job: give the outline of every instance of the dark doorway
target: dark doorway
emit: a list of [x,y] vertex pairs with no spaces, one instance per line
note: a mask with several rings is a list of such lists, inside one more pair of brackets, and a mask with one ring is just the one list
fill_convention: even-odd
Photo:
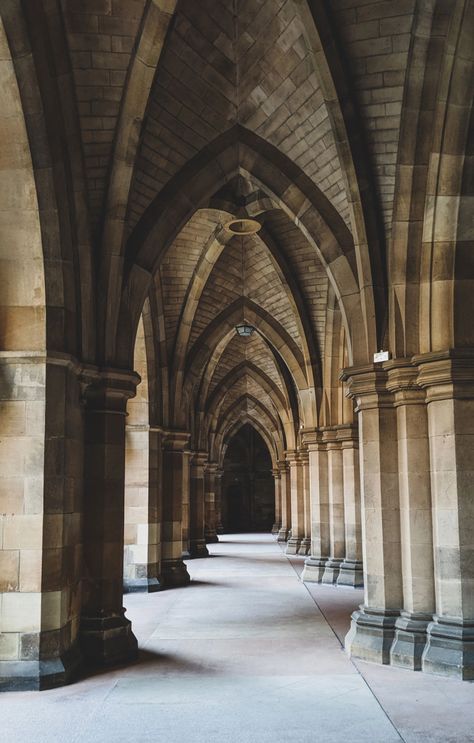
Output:
[[232,532],[270,531],[275,520],[274,483],[270,453],[261,435],[250,424],[245,424],[230,441],[224,460],[224,469],[222,493],[222,521],[225,532]]

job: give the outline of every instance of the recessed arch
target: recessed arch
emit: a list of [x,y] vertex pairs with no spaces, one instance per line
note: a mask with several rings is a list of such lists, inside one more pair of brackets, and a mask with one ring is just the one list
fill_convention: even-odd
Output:
[[269,396],[281,420],[287,441],[289,446],[294,447],[295,443],[295,428],[296,422],[293,416],[293,412],[288,406],[284,397],[273,382],[256,367],[246,361],[239,367],[234,368],[222,381],[208,401],[208,414],[210,417],[212,427],[212,421],[217,422],[219,417],[219,413],[225,401],[226,396],[235,384],[247,375],[256,382],[259,387]]
[[120,311],[111,327],[116,327],[120,317],[121,338],[115,337],[116,349],[110,348],[108,354],[117,352],[120,358],[129,358],[128,335],[133,329],[151,278],[164,253],[194,211],[205,206],[220,186],[239,173],[243,173],[271,195],[274,200],[286,211],[304,233],[326,270],[341,304],[344,320],[347,326],[351,358],[355,353],[366,360],[368,345],[376,348],[376,335],[374,326],[366,333],[362,319],[356,261],[353,240],[343,220],[319,190],[296,166],[275,148],[241,127],[235,126],[207,147],[170,181],[151,205],[133,232],[128,243],[125,264],[125,280]]
[[268,449],[272,462],[273,469],[277,466],[278,458],[279,456],[274,444],[273,440],[269,437],[267,432],[258,420],[253,416],[248,414],[243,417],[231,427],[223,433],[223,438],[220,455],[218,461],[222,464],[226,450],[230,441],[246,423],[250,424],[260,435],[264,441]]
[[266,442],[272,457],[275,467],[279,458],[283,457],[284,445],[277,437],[278,433],[278,429],[266,429],[261,422],[254,414],[243,407],[243,404],[249,401],[256,404],[256,408],[263,417],[263,421],[269,421],[268,415],[262,406],[255,401],[249,396],[248,400],[241,399],[235,402],[231,409],[229,409],[228,416],[222,419],[221,425],[214,436],[211,444],[213,453],[217,461],[222,462],[226,446],[230,438],[247,422],[254,426],[262,436]]

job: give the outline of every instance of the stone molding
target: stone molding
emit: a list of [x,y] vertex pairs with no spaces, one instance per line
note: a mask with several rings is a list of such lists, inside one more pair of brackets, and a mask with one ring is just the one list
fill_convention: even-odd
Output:
[[418,385],[426,390],[427,402],[451,399],[474,399],[474,348],[452,349],[446,351],[421,355],[413,357],[413,362],[418,368]]
[[162,429],[163,435],[163,449],[169,451],[176,451],[184,453],[185,451],[189,452],[188,446],[191,435],[189,432],[182,430],[178,430]]
[[347,395],[357,400],[358,409],[384,406],[392,404],[395,406],[449,399],[474,399],[474,348],[465,348],[426,353],[407,358],[397,358],[378,364],[349,367],[342,370],[339,379],[347,384]]

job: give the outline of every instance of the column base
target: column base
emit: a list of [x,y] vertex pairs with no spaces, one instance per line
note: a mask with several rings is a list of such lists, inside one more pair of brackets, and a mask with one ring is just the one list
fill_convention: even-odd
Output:
[[321,583],[325,568],[328,558],[322,557],[313,557],[313,556],[305,560],[303,572],[301,578],[302,582],[310,582]]
[[216,527],[216,531],[217,535],[220,535],[224,534],[224,528],[222,524],[220,524]]
[[271,531],[272,535],[276,536],[279,534],[281,527],[281,525],[275,522],[273,526]]
[[330,558],[326,563],[325,570],[321,582],[324,584],[335,584],[338,578],[343,560],[340,558]]
[[301,543],[298,552],[299,555],[306,556],[310,554],[311,548],[311,538],[309,537],[304,537],[301,541]]
[[214,543],[218,543],[219,541],[216,531],[212,532],[209,532],[205,534],[205,540],[206,544]]
[[177,559],[170,559],[162,561],[160,581],[161,587],[167,589],[167,588],[180,587],[190,584],[190,577],[187,568],[182,559]]
[[288,538],[288,530],[285,528],[281,528],[278,533],[277,541],[283,543],[287,542]]
[[422,666],[422,655],[426,645],[428,624],[432,621],[432,615],[421,613],[413,613],[402,611],[400,616],[395,623],[395,637],[390,652],[390,663],[395,666],[415,670],[421,670]]
[[77,642],[71,647],[59,656],[37,660],[20,660],[0,661],[0,691],[39,691],[51,689],[66,685],[77,675],[83,663],[83,659]]
[[288,540],[286,549],[284,554],[292,555],[297,555],[301,544],[301,538],[291,536]]
[[134,579],[124,579],[123,588],[124,594],[141,592],[150,593],[159,591],[161,587],[158,578],[136,578]]
[[189,550],[191,558],[201,558],[209,556],[209,552],[206,546],[206,543],[204,539],[197,540],[190,540],[190,548]]
[[338,577],[336,582],[338,586],[347,586],[357,588],[363,587],[364,583],[363,574],[363,565],[361,561],[344,560],[341,565]]
[[127,662],[136,658],[138,653],[138,644],[131,628],[131,623],[125,616],[125,607],[119,612],[110,614],[106,616],[89,617],[84,615],[81,619],[80,632],[81,649],[86,663],[96,666],[107,666]]
[[382,664],[390,664],[390,651],[395,634],[395,623],[400,614],[399,610],[387,610],[369,609],[362,605],[359,610],[352,614],[351,627],[345,639],[345,647],[352,657]]
[[439,674],[465,680],[474,680],[474,620],[463,620],[455,618],[442,617],[435,615],[432,622],[427,627],[427,643],[422,658],[422,670],[428,673]]

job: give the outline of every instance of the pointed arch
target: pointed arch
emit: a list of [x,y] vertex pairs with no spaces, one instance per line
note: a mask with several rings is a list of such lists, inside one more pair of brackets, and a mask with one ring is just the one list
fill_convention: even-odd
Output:
[[[367,360],[367,354],[376,347],[376,335],[373,315],[369,321],[369,330],[363,320],[355,250],[351,234],[339,214],[317,187],[285,156],[274,147],[240,126],[235,126],[204,149],[177,174],[160,193],[147,210],[131,235],[127,245],[124,282],[120,307],[115,304],[115,319],[111,316],[111,327],[120,327],[120,334],[112,333],[113,340],[107,351],[107,356],[118,357],[124,364],[130,356],[130,340],[152,277],[164,254],[184,225],[196,210],[206,205],[222,184],[241,173],[269,194],[302,231],[325,268],[341,305],[349,343],[351,360],[355,356]],[[369,276],[364,285],[364,291],[370,291],[371,281]]]

